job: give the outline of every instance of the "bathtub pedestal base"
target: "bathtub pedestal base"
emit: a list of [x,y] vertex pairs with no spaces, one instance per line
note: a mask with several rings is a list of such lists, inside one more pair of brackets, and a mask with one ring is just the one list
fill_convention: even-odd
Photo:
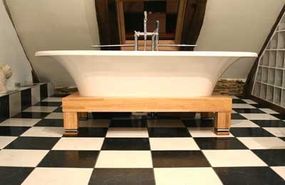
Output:
[[64,126],[66,136],[73,136],[78,134],[78,123],[80,117],[86,117],[86,113],[91,112],[202,112],[203,114],[210,113],[214,113],[215,121],[215,131],[217,135],[228,135],[231,123],[232,99],[228,96],[211,96],[207,97],[187,98],[109,98],[87,97],[82,97],[77,93],[63,98]]

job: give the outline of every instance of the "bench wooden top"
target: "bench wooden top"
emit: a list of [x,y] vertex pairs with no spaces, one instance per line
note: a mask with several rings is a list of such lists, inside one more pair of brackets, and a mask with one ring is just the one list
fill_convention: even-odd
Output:
[[229,96],[212,96],[206,97],[184,98],[111,98],[89,97],[82,97],[77,92],[71,95],[63,98],[63,112],[230,112],[232,109],[232,98]]

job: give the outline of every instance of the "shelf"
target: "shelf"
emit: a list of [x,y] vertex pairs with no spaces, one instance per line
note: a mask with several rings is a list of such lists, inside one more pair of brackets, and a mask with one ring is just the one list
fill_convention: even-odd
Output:
[[266,49],[266,51],[285,51],[285,49]]
[[264,68],[272,69],[285,70],[285,68],[281,67],[275,67],[263,65],[259,65],[259,67]]
[[255,75],[254,87],[251,94],[273,104],[280,106],[285,108],[285,16],[284,14],[276,28],[270,40],[267,44],[266,48],[260,57],[258,63],[257,71]]
[[256,83],[259,83],[264,85],[269,86],[280,89],[285,90],[285,88],[281,86],[278,86],[271,84],[260,81],[256,81]]

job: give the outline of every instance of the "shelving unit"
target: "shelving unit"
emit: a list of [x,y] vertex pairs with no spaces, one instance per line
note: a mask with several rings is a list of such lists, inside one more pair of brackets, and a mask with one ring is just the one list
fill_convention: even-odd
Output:
[[255,73],[254,87],[253,85],[252,95],[279,106],[285,108],[285,15],[283,15],[273,35],[268,43],[266,48],[260,57],[259,60],[256,75]]

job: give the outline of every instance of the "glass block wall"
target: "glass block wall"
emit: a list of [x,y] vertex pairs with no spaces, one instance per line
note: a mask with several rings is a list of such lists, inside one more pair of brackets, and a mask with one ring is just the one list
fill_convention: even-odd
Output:
[[259,59],[257,71],[255,75],[254,87],[252,93],[255,96],[274,104],[285,108],[285,49],[285,16],[284,14],[279,23],[266,48],[262,54]]

